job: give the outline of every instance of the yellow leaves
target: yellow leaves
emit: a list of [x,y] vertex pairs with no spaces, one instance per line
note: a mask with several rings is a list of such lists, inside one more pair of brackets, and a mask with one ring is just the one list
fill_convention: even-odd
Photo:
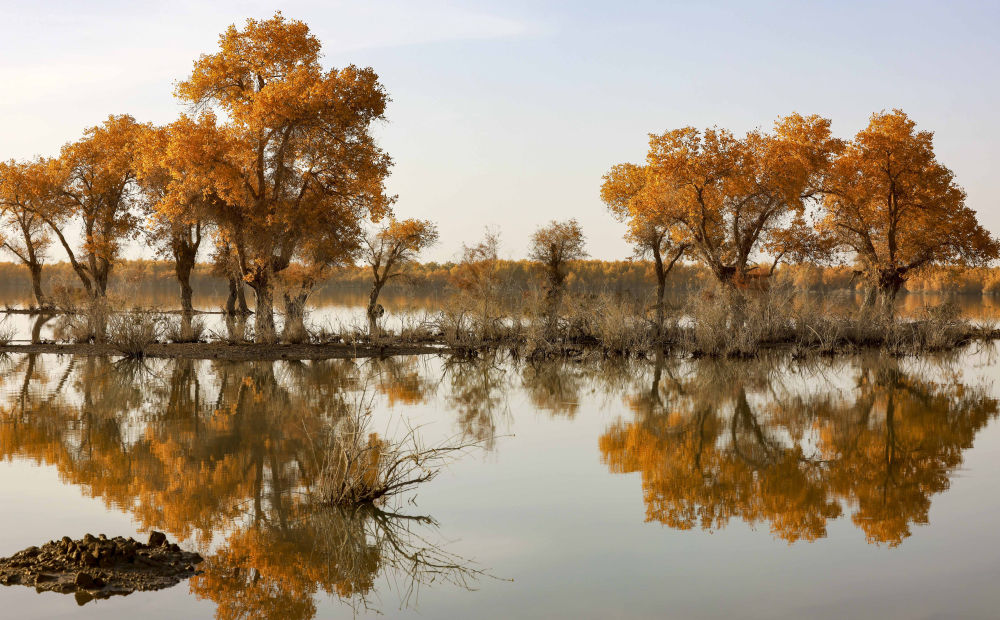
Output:
[[547,225],[540,228],[533,234],[529,251],[529,259],[539,262],[552,270],[560,271],[567,261],[581,260],[586,257],[585,247],[585,238],[578,222],[574,219],[563,221],[552,221]]
[[979,224],[975,213],[965,205],[965,192],[955,183],[953,173],[935,158],[932,132],[916,130],[916,123],[899,109],[872,115],[868,127],[859,132],[835,160],[826,183],[824,228],[833,234],[840,249],[855,253],[865,266],[871,280],[897,281],[911,271],[933,263],[961,261],[976,263],[996,258],[1000,250],[997,241]]
[[[834,250],[855,252],[872,273],[904,272],[937,261],[981,262],[1000,255],[1000,245],[977,223],[975,213],[964,205],[965,194],[954,182],[953,173],[935,160],[930,132],[922,131],[900,110],[872,115],[870,124],[849,143],[833,137],[829,118],[792,114],[777,120],[771,132],[752,131],[739,138],[724,129],[710,128],[703,131],[688,127],[650,135],[646,165],[620,164],[605,175],[600,196],[617,218],[630,223],[629,237],[639,245],[648,239],[671,238],[674,242],[694,245],[698,257],[724,282],[746,271],[750,258],[766,252],[799,260],[829,258]],[[816,224],[804,220],[811,206],[826,212]]]
[[[267,21],[248,20],[242,29],[231,27],[221,36],[219,50],[196,61],[192,75],[178,86],[177,94],[204,112],[197,121],[183,118],[175,126],[164,164],[174,181],[164,208],[176,215],[200,188],[212,219],[219,225],[222,235],[233,242],[247,268],[246,277],[256,287],[270,287],[270,271],[280,272],[294,259],[326,265],[342,264],[357,249],[363,217],[377,220],[388,214],[395,197],[385,195],[384,182],[393,161],[378,146],[370,132],[370,125],[383,117],[388,98],[373,69],[349,67],[324,71],[318,61],[321,44],[302,22],[286,19],[279,13]],[[219,126],[214,116],[203,114],[215,107],[223,111],[226,122]]]
[[391,246],[396,246],[413,252],[417,252],[437,242],[439,234],[435,224],[428,220],[411,219],[401,220],[391,218],[387,226],[378,232],[378,237]]

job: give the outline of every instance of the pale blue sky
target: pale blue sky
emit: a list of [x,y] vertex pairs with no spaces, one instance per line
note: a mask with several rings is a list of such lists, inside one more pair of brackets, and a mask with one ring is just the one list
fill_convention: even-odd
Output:
[[620,226],[611,219],[597,196],[601,176],[613,163],[642,159],[648,132],[688,125],[722,125],[737,131],[770,124],[776,117],[794,111],[829,116],[839,136],[852,136],[875,110],[900,107],[936,136],[938,155],[955,173],[985,225],[1000,234],[995,165],[1000,159],[1000,85],[998,81],[1000,2],[558,2],[528,1],[210,2],[179,1],[164,3],[129,1],[52,2],[0,0],[0,158],[55,154],[61,144],[112,113],[130,113],[139,119],[166,123],[182,110],[172,98],[173,82],[186,76],[196,55],[215,49],[218,35],[229,23],[269,16],[276,9],[308,23],[324,44],[326,65],[372,65],[394,98],[379,135],[396,162],[389,189],[399,194],[398,215],[438,220],[443,241],[427,258],[453,259],[462,242],[476,241],[486,224],[501,228],[508,256],[523,257],[532,230],[549,220],[578,217],[587,235],[592,256],[624,259],[629,253]]

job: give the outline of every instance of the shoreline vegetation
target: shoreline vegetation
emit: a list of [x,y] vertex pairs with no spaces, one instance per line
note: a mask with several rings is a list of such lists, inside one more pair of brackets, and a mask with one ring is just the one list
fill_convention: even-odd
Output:
[[[984,298],[1000,295],[1000,242],[983,227],[952,172],[935,155],[933,135],[901,110],[879,111],[850,139],[835,136],[832,119],[793,112],[739,135],[723,127],[681,127],[650,135],[644,161],[612,164],[601,181],[599,196],[609,216],[625,226],[634,261],[590,261],[584,232],[576,218],[540,224],[519,261],[500,256],[500,231],[487,229],[481,240],[464,245],[453,264],[419,263],[420,256],[441,237],[434,221],[397,218],[398,198],[385,187],[395,161],[377,142],[375,127],[388,119],[389,94],[373,67],[324,67],[321,43],[305,23],[277,14],[231,26],[220,35],[218,49],[200,55],[173,92],[186,111],[165,126],[141,121],[127,114],[109,116],[50,157],[0,162],[0,246],[22,269],[0,264],[0,295],[20,286],[21,305],[40,309],[28,346],[14,344],[11,328],[0,324],[0,346],[89,352],[112,351],[129,358],[163,355],[277,359],[282,355],[382,355],[420,349],[469,357],[489,349],[508,349],[519,357],[648,356],[664,350],[698,356],[753,356],[768,348],[788,347],[799,353],[833,354],[870,347],[897,355],[944,349],[998,337],[996,328],[963,320],[953,301],[896,313],[903,291],[977,292]],[[309,325],[310,300],[323,288],[365,293],[363,321],[338,328]],[[402,284],[437,297],[430,309],[392,331],[382,301]],[[211,285],[226,328],[210,334],[195,308],[195,289]],[[142,308],[135,302],[145,282],[175,280],[178,301]],[[124,261],[129,244],[141,244],[163,261]],[[41,324],[52,317],[55,343],[41,343]],[[860,302],[810,293],[857,292]]]
[[[960,309],[953,299],[934,305],[918,305],[904,317],[865,309],[839,295],[814,295],[789,287],[741,291],[737,297],[721,286],[669,296],[661,312],[638,292],[563,292],[555,299],[542,288],[531,292],[503,282],[481,287],[478,293],[455,287],[439,291],[428,309],[410,309],[392,329],[381,315],[372,326],[362,305],[357,306],[358,321],[336,327],[316,325],[305,316],[293,340],[270,343],[254,342],[251,315],[128,307],[123,297],[108,295],[103,306],[68,301],[56,308],[20,310],[32,317],[30,339],[14,341],[14,333],[0,322],[0,353],[48,353],[107,356],[239,360],[300,360],[436,354],[465,358],[501,351],[521,359],[638,357],[648,359],[660,354],[700,357],[752,357],[768,350],[784,350],[796,356],[842,354],[874,349],[895,356],[953,349],[971,343],[1000,339],[1000,329],[989,320],[971,321],[960,317]],[[215,315],[225,329],[207,330],[203,316]],[[43,327],[51,328],[53,339],[41,338]]]

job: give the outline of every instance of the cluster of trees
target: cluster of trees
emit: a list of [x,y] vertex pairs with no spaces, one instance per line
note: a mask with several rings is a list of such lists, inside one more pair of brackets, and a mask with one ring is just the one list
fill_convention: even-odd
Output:
[[752,131],[741,137],[721,128],[698,129],[687,127],[651,135],[645,164],[624,163],[614,166],[604,177],[600,195],[613,214],[629,226],[628,236],[639,252],[652,254],[657,267],[661,307],[664,277],[674,257],[683,255],[708,267],[719,282],[734,290],[767,275],[756,264],[763,256],[773,259],[771,273],[780,261],[826,263],[853,260],[869,288],[866,305],[889,308],[898,292],[910,275],[932,264],[981,264],[998,257],[1000,245],[978,222],[954,176],[935,156],[931,132],[917,130],[916,125],[901,109],[872,115],[869,125],[848,142],[832,137],[830,119],[795,114],[779,119],[771,132]]
[[[42,265],[50,248],[60,246],[87,296],[96,303],[106,296],[110,277],[126,244],[140,238],[173,263],[185,314],[193,312],[191,276],[206,239],[211,239],[214,272],[229,282],[228,312],[248,312],[243,285],[254,291],[254,331],[257,341],[275,342],[275,293],[283,295],[286,341],[304,339],[303,310],[309,294],[337,268],[362,264],[371,288],[366,312],[371,332],[378,333],[380,291],[439,236],[432,221],[395,219],[385,182],[393,161],[374,140],[371,128],[383,119],[389,96],[371,68],[323,69],[319,42],[304,23],[277,15],[265,21],[248,20],[242,30],[232,26],[221,35],[219,49],[196,60],[191,74],[175,90],[189,111],[165,126],[142,123],[128,115],[112,116],[63,148],[58,157],[0,163],[0,244],[27,267],[38,307],[51,305],[42,288]],[[1000,243],[979,224],[952,172],[935,158],[931,132],[922,131],[900,110],[874,114],[868,126],[848,142],[832,136],[830,119],[795,114],[779,119],[771,131],[754,130],[740,137],[722,128],[683,128],[651,135],[645,164],[617,164],[604,177],[600,195],[615,217],[629,225],[627,235],[639,257],[650,258],[656,283],[656,324],[662,327],[667,276],[679,262],[694,263],[733,291],[774,273],[780,262],[826,264],[853,261],[869,292],[865,305],[889,307],[908,278],[931,265],[982,264],[1000,256]],[[543,273],[544,317],[551,331],[569,278],[567,264],[586,258],[583,233],[575,219],[542,226],[532,238],[529,255],[533,271]],[[448,275],[455,285],[485,295],[503,267],[495,234],[469,249]]]
[[[331,268],[354,262],[364,249],[370,250],[377,290],[415,250],[437,238],[429,222],[395,222],[390,211],[396,198],[385,193],[385,180],[393,162],[372,137],[372,126],[383,118],[389,98],[373,69],[352,67],[325,70],[320,64],[320,43],[303,22],[285,19],[280,13],[265,21],[248,20],[243,30],[232,26],[221,35],[219,50],[196,59],[191,75],[177,85],[176,94],[190,110],[165,127],[140,122],[128,115],[112,116],[63,149],[58,157],[6,162],[0,166],[0,205],[8,234],[2,243],[29,268],[38,306],[48,302],[40,284],[45,250],[58,242],[90,299],[99,301],[106,296],[109,277],[126,243],[144,235],[150,245],[173,260],[185,311],[192,312],[190,277],[204,239],[212,237],[217,271],[231,281],[230,310],[235,310],[245,282],[255,293],[255,337],[262,342],[276,339],[273,309],[276,284],[284,284],[286,312],[294,321],[314,284]],[[390,221],[370,240],[365,233],[378,221]],[[82,234],[82,244],[71,243],[75,230]]]

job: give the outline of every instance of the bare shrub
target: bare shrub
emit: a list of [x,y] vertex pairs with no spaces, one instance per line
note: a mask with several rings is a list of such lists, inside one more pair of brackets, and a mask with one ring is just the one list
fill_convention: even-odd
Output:
[[163,323],[163,335],[166,340],[176,343],[189,343],[202,342],[206,332],[205,323],[199,316],[186,321],[183,317],[175,319],[165,319]]
[[0,324],[0,346],[8,346],[13,342],[16,331],[13,326],[5,325],[6,321],[6,316]]
[[136,310],[129,312],[114,313],[108,323],[109,332],[108,339],[109,343],[125,357],[133,359],[140,359],[146,356],[149,346],[158,342],[163,330],[163,317],[158,313]]
[[362,398],[334,427],[318,448],[320,456],[320,472],[317,492],[321,501],[331,505],[346,507],[381,503],[392,497],[433,479],[444,465],[475,444],[450,442],[433,447],[423,446],[416,428],[408,427],[399,439],[388,439],[371,430],[372,419],[370,402]]
[[105,342],[108,324],[108,318],[111,313],[109,302],[103,299],[91,300],[82,306],[74,306],[64,314],[54,328],[54,335],[57,339],[75,343]]

